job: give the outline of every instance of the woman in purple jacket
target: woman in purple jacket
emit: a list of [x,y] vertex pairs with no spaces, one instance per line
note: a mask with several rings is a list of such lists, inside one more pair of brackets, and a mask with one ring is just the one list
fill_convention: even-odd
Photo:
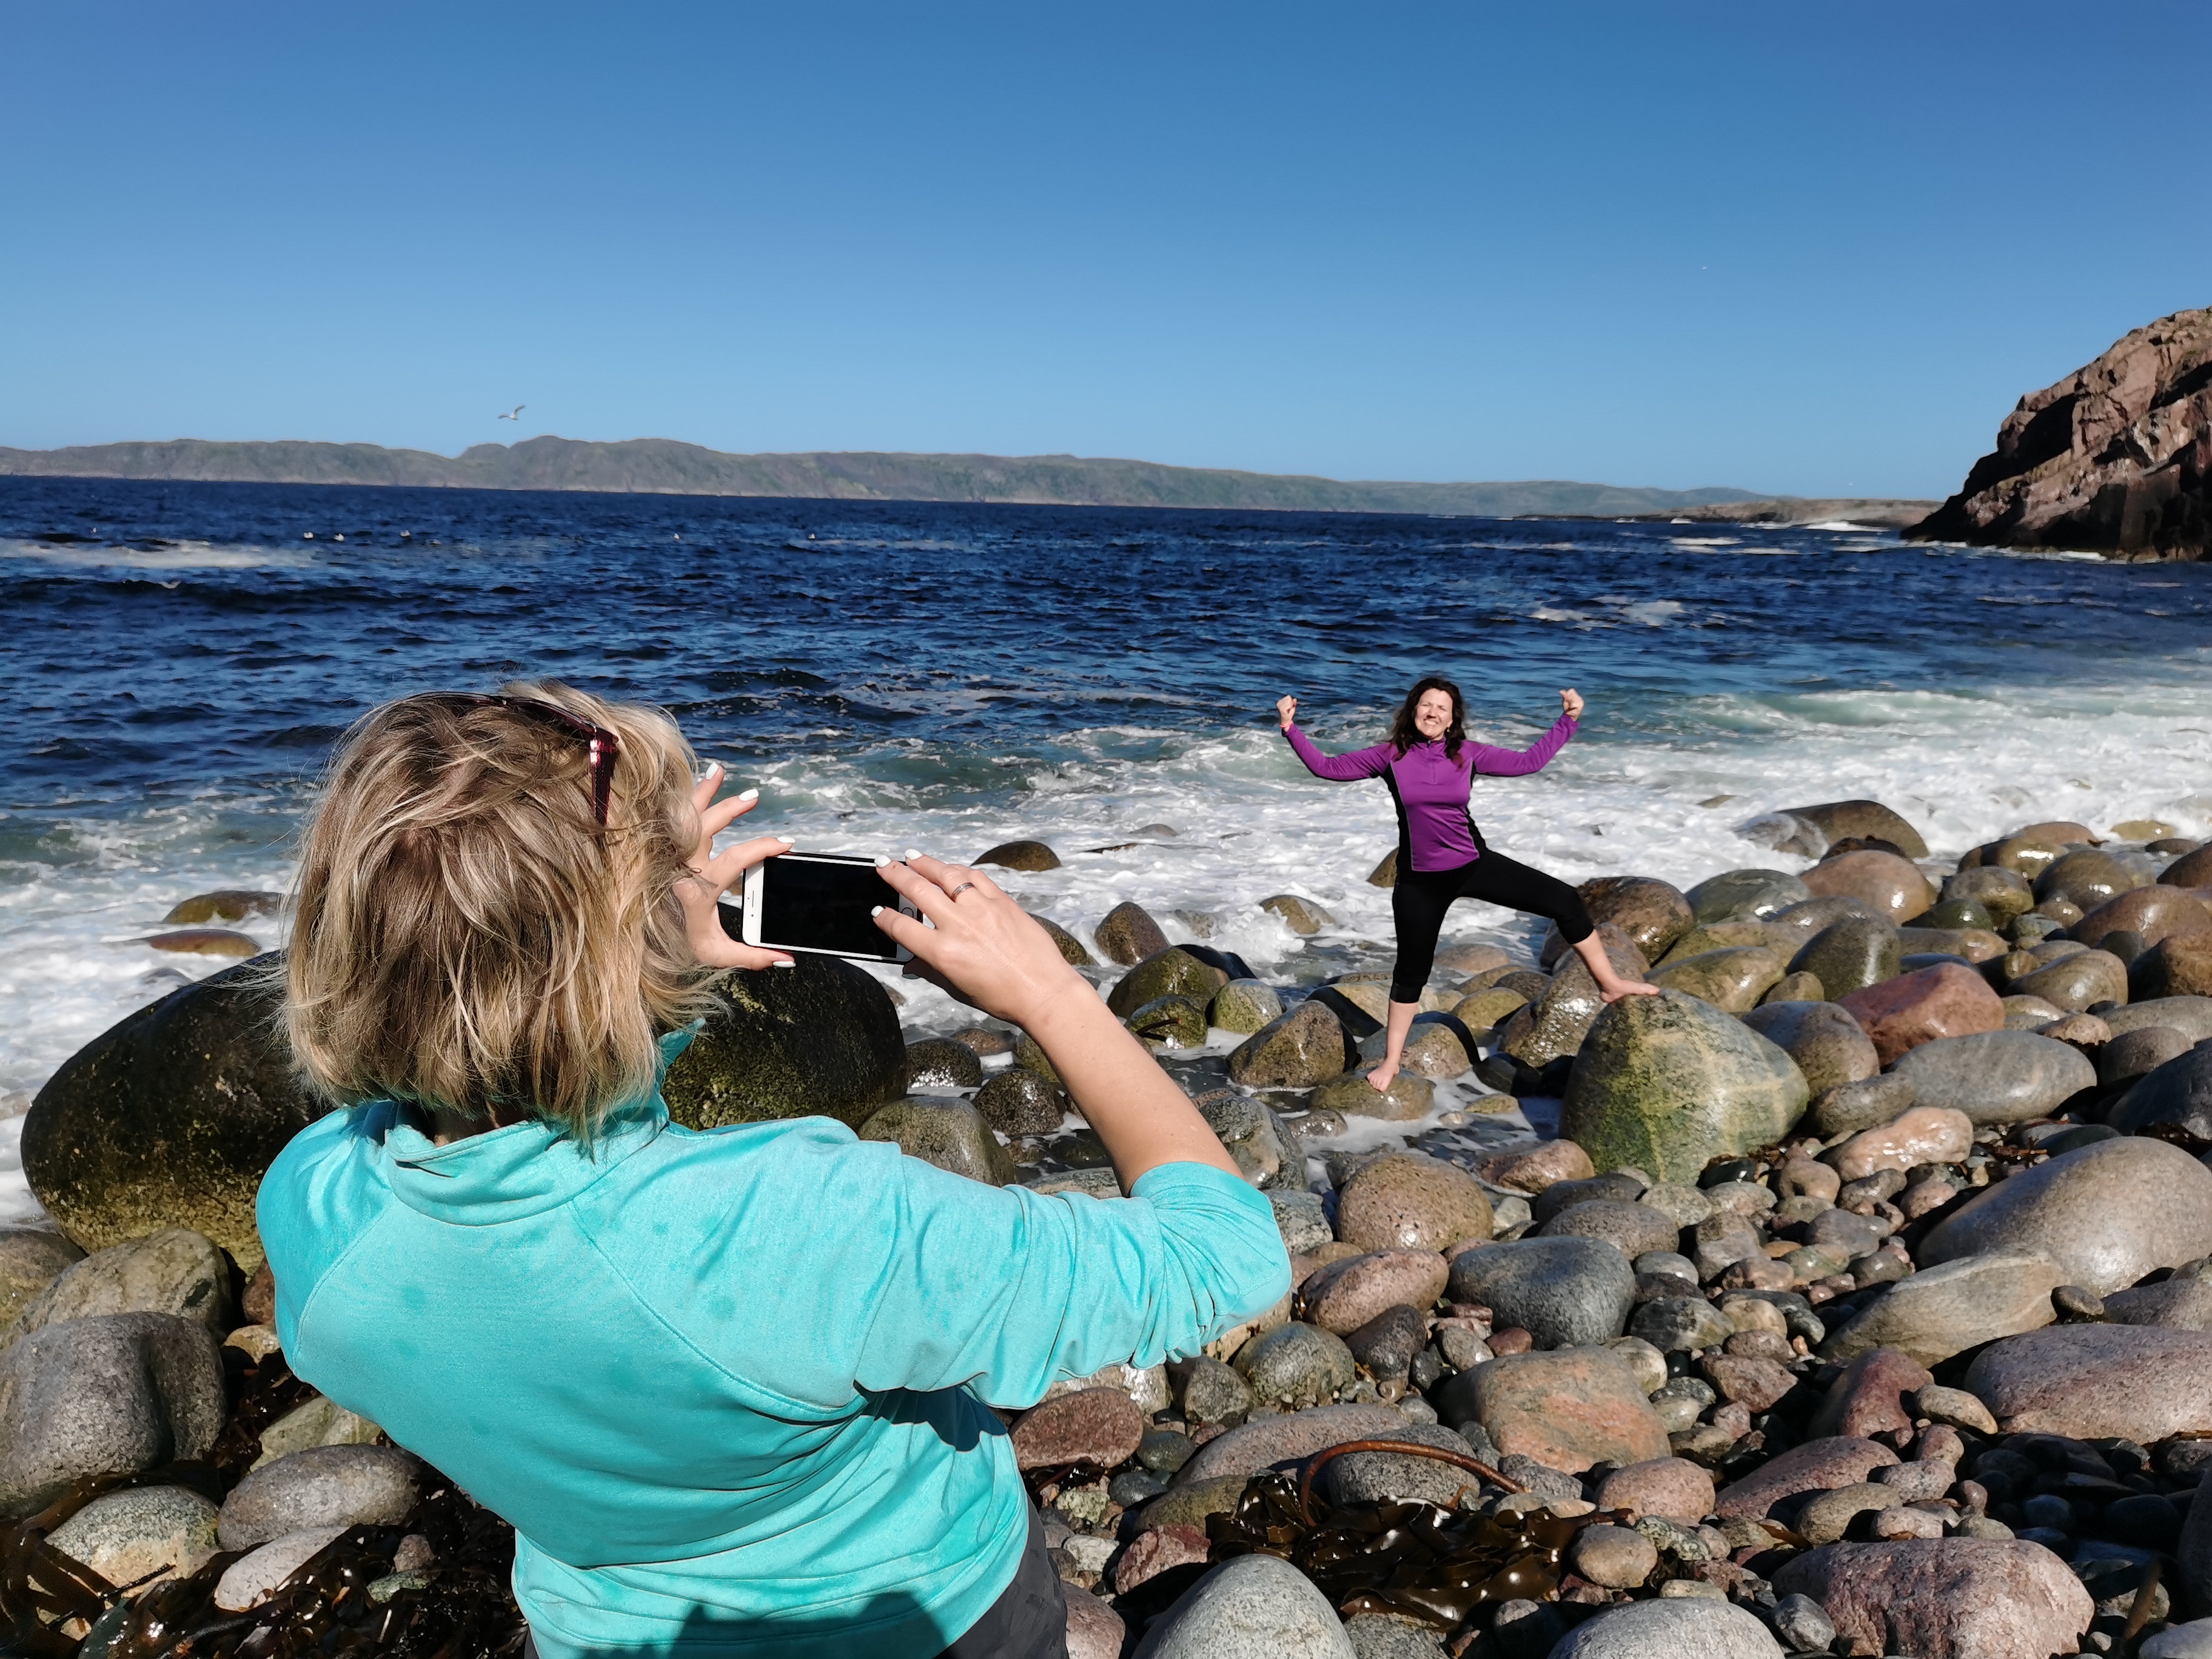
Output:
[[1382,777],[1396,805],[1401,833],[1392,907],[1399,946],[1392,981],[1385,1057],[1367,1079],[1378,1091],[1387,1091],[1400,1069],[1403,1048],[1431,969],[1442,924],[1453,900],[1472,898],[1547,917],[1585,963],[1607,1004],[1632,994],[1656,994],[1655,986],[1620,978],[1607,958],[1579,894],[1565,883],[1487,848],[1468,810],[1474,775],[1522,775],[1541,769],[1575,732],[1584,699],[1573,689],[1560,691],[1564,714],[1531,748],[1517,751],[1468,741],[1461,691],[1451,681],[1431,675],[1409,690],[1385,744],[1332,757],[1318,750],[1294,723],[1297,700],[1285,695],[1277,703],[1283,732],[1310,772],[1333,781]]

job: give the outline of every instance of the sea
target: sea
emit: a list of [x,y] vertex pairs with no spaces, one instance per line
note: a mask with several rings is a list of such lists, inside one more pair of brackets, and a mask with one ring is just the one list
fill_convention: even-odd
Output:
[[[1407,686],[1428,672],[1456,678],[1480,738],[1523,746],[1551,725],[1565,686],[1589,700],[1581,734],[1540,775],[1480,782],[1474,811],[1492,845],[1569,879],[1635,872],[1686,884],[1733,866],[1802,867],[1758,840],[1757,817],[1790,805],[1872,796],[1903,812],[1942,860],[2030,820],[2160,821],[2192,837],[2212,833],[2212,568],[1922,545],[1845,522],[1808,527],[8,478],[0,495],[0,1221],[37,1213],[14,1165],[21,1111],[63,1060],[129,1012],[228,963],[149,946],[178,901],[213,888],[287,889],[298,829],[348,724],[386,698],[541,676],[662,707],[763,805],[743,826],[825,850],[974,855],[1012,837],[1050,843],[1061,867],[1006,878],[1028,904],[1080,934],[1124,899],[1289,982],[1389,963],[1389,895],[1365,879],[1395,837],[1385,791],[1310,777],[1276,732],[1274,700],[1294,694],[1305,729],[1332,750],[1379,742]],[[1504,911],[1462,905],[1446,937],[1530,949],[1535,925]],[[952,1028],[967,1011],[908,981],[903,1016],[915,1031]],[[1260,903],[1280,892],[1317,902],[1334,921],[1301,938]],[[244,924],[261,945],[284,943],[282,915]]]

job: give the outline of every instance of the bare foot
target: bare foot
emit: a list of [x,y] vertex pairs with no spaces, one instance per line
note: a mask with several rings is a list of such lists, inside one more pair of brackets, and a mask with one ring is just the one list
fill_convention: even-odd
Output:
[[1608,988],[1601,988],[1601,1002],[1609,1005],[1630,995],[1656,995],[1661,988],[1642,981],[1618,981]]
[[1366,1081],[1379,1093],[1387,1094],[1399,1071],[1399,1066],[1385,1063],[1367,1073]]

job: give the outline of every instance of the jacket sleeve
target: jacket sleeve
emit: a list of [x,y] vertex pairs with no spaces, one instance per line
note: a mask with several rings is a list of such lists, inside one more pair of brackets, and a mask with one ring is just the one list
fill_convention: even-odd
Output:
[[1527,750],[1516,750],[1482,744],[1470,744],[1474,773],[1492,775],[1523,775],[1540,770],[1577,731],[1577,721],[1563,714],[1547,732]]
[[1322,753],[1295,724],[1283,728],[1285,737],[1307,769],[1316,776],[1332,781],[1352,781],[1378,776],[1386,769],[1393,753],[1388,743],[1334,757]]
[[1174,1163],[1146,1172],[1126,1200],[988,1188],[909,1158],[898,1158],[892,1189],[881,1194],[892,1224],[873,1277],[853,1305],[865,1321],[854,1360],[854,1384],[863,1389],[973,1388],[989,1403],[1013,1407],[1034,1404],[1052,1383],[1119,1361],[1146,1366],[1196,1352],[1215,1335],[1275,1304],[1290,1288],[1288,1260],[1268,1199],[1236,1177],[1207,1165]]

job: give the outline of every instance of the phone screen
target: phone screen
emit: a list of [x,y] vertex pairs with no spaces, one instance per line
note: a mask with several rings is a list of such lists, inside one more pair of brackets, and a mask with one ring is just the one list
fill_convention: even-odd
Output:
[[763,945],[818,951],[890,961],[897,959],[897,947],[874,923],[871,912],[877,906],[896,908],[901,899],[871,862],[827,860],[787,853],[764,861],[761,866],[760,942]]

